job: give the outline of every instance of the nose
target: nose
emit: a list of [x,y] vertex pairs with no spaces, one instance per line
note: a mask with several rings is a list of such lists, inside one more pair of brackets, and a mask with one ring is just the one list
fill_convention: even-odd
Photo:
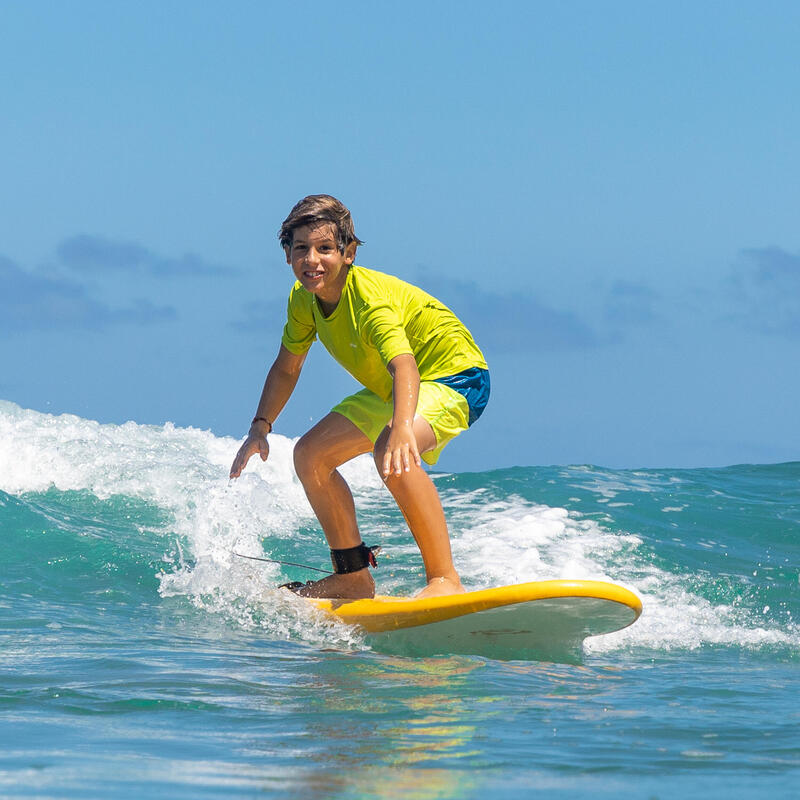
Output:
[[314,247],[309,247],[309,248],[306,254],[305,260],[307,264],[312,265],[319,263],[319,255]]

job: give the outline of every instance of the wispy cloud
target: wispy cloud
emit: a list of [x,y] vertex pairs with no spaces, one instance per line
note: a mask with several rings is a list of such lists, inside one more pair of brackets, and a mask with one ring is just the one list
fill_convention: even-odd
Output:
[[772,246],[764,248],[753,248],[741,250],[742,256],[750,263],[752,270],[752,276],[758,283],[777,285],[782,288],[800,288],[800,255],[793,255],[776,246]]
[[187,253],[177,258],[165,257],[158,254],[138,243],[112,239],[86,234],[82,234],[65,239],[57,248],[57,255],[62,264],[77,272],[122,271],[136,273],[147,273],[158,277],[191,276],[204,277],[236,274],[233,268],[210,263],[194,253]]
[[177,317],[175,309],[168,306],[156,306],[146,300],[138,300],[126,307],[115,308],[91,296],[83,285],[70,280],[26,271],[7,258],[0,256],[0,330],[10,333],[34,330],[63,329],[103,329],[117,324],[140,325],[171,321]]
[[740,252],[740,260],[734,269],[731,284],[737,311],[730,317],[736,322],[765,334],[800,339],[800,255],[792,254],[776,246],[769,247],[745,249]]
[[575,313],[553,308],[529,293],[501,294],[480,287],[477,283],[455,280],[443,280],[421,272],[414,281],[447,305],[467,324],[481,347],[490,351],[511,351],[546,352],[585,349],[597,346],[601,341],[594,330]]
[[611,285],[605,298],[604,311],[605,320],[615,326],[640,326],[651,325],[659,321],[661,317],[656,308],[661,298],[658,292],[645,284],[621,280],[617,280]]
[[287,297],[274,298],[261,301],[251,301],[243,304],[238,318],[230,323],[230,327],[242,333],[264,335],[277,334],[279,337],[285,323],[288,294],[287,288]]

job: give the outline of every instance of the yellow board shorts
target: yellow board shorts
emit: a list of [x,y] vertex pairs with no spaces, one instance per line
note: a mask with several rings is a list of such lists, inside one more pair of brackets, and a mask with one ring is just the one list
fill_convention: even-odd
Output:
[[[463,395],[446,385],[435,381],[421,381],[416,413],[424,418],[431,426],[435,435],[437,444],[434,449],[422,454],[422,459],[429,465],[435,464],[445,446],[454,438],[469,427],[470,410],[467,401]],[[331,410],[343,415],[357,426],[374,444],[381,432],[391,420],[393,413],[393,400],[385,401],[369,390],[365,389],[344,399]]]

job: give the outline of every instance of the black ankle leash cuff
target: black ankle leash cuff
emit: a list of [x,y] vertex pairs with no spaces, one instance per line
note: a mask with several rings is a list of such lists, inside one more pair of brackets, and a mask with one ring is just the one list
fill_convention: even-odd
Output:
[[331,560],[334,568],[334,572],[338,574],[346,574],[358,571],[368,566],[377,567],[376,554],[381,550],[380,546],[367,547],[363,542],[356,547],[343,549],[331,549]]

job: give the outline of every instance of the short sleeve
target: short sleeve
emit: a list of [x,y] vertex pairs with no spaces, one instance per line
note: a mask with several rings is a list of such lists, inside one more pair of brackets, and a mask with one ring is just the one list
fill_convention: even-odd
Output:
[[287,311],[287,320],[281,340],[284,347],[294,354],[298,355],[306,352],[316,338],[316,330],[311,303],[312,296],[307,292],[303,290],[299,283],[296,283],[289,295]]
[[401,317],[390,304],[370,305],[362,311],[359,320],[359,326],[361,334],[367,343],[376,348],[384,364],[387,365],[395,357],[402,354],[414,354],[406,334]]

